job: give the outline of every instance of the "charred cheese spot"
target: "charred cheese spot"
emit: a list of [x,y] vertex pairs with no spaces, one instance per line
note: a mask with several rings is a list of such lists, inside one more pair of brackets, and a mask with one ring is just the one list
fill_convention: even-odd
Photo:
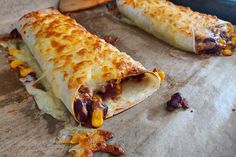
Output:
[[91,61],[83,61],[77,64],[73,67],[74,73],[75,73],[80,70],[84,67],[88,67],[92,65],[94,63]]
[[64,40],[73,41],[75,38],[69,35],[67,35],[63,36],[63,38]]
[[56,47],[60,46],[60,43],[54,40],[52,40],[51,43],[52,47],[56,48]]
[[86,55],[88,53],[87,49],[84,48],[82,49],[75,53],[77,53],[77,55],[82,56]]
[[73,76],[69,78],[68,83],[68,87],[69,89],[73,89],[74,87],[78,86],[77,82],[73,81],[75,80]]
[[129,66],[128,63],[122,60],[121,61],[115,62],[116,68],[118,69],[122,69],[128,66]]
[[82,84],[84,79],[86,78],[82,77],[80,78],[76,78],[76,81],[78,85]]
[[[68,77],[68,74],[65,70],[63,73],[64,78],[66,78]],[[64,80],[65,80],[66,79],[64,79]]]
[[48,31],[48,32],[45,37],[47,38],[54,37],[60,37],[61,35],[61,34],[54,31]]

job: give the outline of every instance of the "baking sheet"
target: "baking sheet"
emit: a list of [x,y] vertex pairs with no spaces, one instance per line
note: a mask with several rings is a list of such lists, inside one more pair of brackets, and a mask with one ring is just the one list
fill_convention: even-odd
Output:
[[[190,157],[236,157],[236,112],[231,111],[236,107],[236,55],[229,57],[212,57],[207,60],[195,55],[177,50],[160,41],[152,36],[137,28],[119,21],[101,6],[99,8],[71,14],[78,22],[84,26],[91,32],[101,37],[108,35],[118,37],[115,46],[131,55],[135,59],[141,61],[146,67],[151,69],[157,67],[165,71],[167,77],[160,90],[138,105],[112,118],[105,121],[105,125],[102,128],[112,131],[115,135],[111,143],[120,144],[124,149],[128,157],[140,156],[157,157]],[[55,139],[58,132],[62,127],[62,123],[39,111],[36,106],[32,98],[25,91],[14,72],[9,69],[6,61],[5,54],[0,54],[0,116],[0,156],[8,157],[12,156],[21,157],[37,157],[58,156],[69,157],[68,150],[69,146],[55,144]],[[57,4],[57,1],[44,1],[42,2],[25,0],[17,1],[12,0],[8,1],[1,0],[1,25],[1,30],[0,34],[5,33],[11,29],[16,19],[28,11],[43,8]],[[181,109],[171,113],[165,110],[165,104],[176,90],[181,92],[188,101],[191,108],[185,111]],[[95,156],[108,156],[110,155],[97,153]],[[17,9],[6,9],[6,6],[10,6]]]

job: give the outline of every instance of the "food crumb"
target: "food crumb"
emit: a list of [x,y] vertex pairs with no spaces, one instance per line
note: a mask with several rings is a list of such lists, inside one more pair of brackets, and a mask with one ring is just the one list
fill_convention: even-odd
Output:
[[192,112],[193,112],[193,110],[189,111]]
[[188,110],[189,106],[187,100],[181,96],[182,95],[178,92],[176,93],[171,96],[171,101],[170,99],[167,103],[166,109],[169,111],[173,111],[177,109],[181,106],[182,108],[186,110],[187,108]]
[[109,36],[105,36],[104,39],[106,42],[111,44],[114,45],[118,38],[117,37]]
[[184,97],[181,103],[182,108],[186,110],[187,108],[188,110],[189,106],[187,101]]
[[235,113],[236,109],[232,109],[233,113],[234,111]]

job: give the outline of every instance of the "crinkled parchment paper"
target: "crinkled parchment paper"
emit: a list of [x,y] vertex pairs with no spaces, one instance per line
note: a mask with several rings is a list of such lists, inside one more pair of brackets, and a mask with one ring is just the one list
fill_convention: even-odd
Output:
[[[112,143],[120,144],[124,149],[128,157],[209,157],[236,157],[236,113],[231,110],[236,108],[236,54],[230,57],[213,57],[205,59],[195,55],[177,50],[160,41],[152,36],[137,28],[121,22],[101,7],[96,9],[75,13],[71,15],[91,32],[96,34],[101,37],[108,35],[118,37],[115,46],[131,55],[134,59],[141,61],[146,67],[151,69],[157,67],[165,71],[167,77],[160,90],[138,105],[116,116],[105,121],[105,125],[102,128],[113,132],[115,136],[111,142]],[[0,79],[1,83],[0,88],[0,156],[32,157],[61,156],[65,157],[70,156],[67,152],[68,146],[54,144],[58,130],[63,127],[61,123],[44,115],[41,116],[31,97],[23,98],[22,101],[18,101],[21,97],[22,93],[26,94],[24,89],[17,80],[15,73],[8,68],[6,59],[2,53],[0,56]],[[9,3],[0,7],[9,6],[16,9],[1,11],[1,18],[6,23],[0,23],[2,33],[9,31],[12,26],[7,27],[9,23],[12,23],[25,12],[35,9],[46,7],[54,4],[56,1],[25,1],[15,2],[16,6],[10,4],[13,0],[8,1],[4,0],[0,2]],[[165,104],[175,91],[180,91],[188,101],[190,106],[189,110],[185,110],[180,109],[170,113],[165,110]],[[15,14],[8,16],[7,12],[15,11]],[[98,154],[95,156],[110,156],[106,154]]]

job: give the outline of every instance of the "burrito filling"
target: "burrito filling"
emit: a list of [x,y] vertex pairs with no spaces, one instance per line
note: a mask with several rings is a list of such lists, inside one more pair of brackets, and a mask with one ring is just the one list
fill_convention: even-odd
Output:
[[136,81],[141,82],[142,80],[145,76],[145,74],[140,74],[138,75],[132,76],[124,78],[120,81],[116,80],[112,80],[107,82],[106,85],[101,86],[99,90],[97,90],[93,91],[88,88],[90,87],[81,86],[78,91],[78,93],[75,99],[74,104],[74,111],[77,119],[84,125],[95,127],[99,127],[103,124],[103,120],[107,118],[108,108],[108,106],[103,102],[109,99],[111,99],[115,101],[121,93],[122,91],[122,85],[124,82],[131,81]]
[[197,35],[195,39],[196,43],[196,51],[199,53],[197,54],[214,55],[221,55],[228,56],[233,54],[233,52],[231,52],[235,49],[236,45],[236,36],[230,31],[226,32],[223,27],[225,27],[228,25],[221,25],[223,26],[219,26],[214,29],[210,30],[211,34],[211,37],[203,38],[205,37],[198,37]]

